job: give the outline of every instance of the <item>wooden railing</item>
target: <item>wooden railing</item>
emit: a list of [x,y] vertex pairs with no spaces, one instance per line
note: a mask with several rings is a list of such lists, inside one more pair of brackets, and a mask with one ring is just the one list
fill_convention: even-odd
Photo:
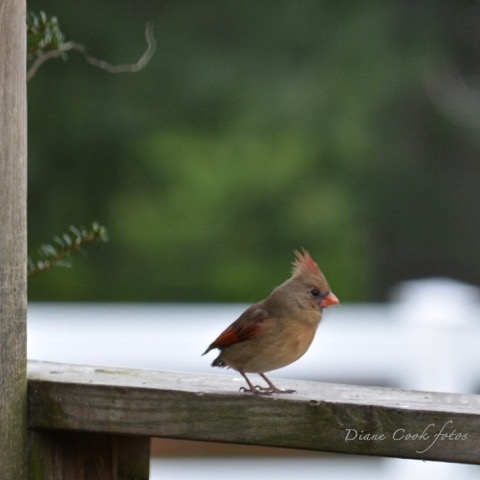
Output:
[[298,393],[290,395],[256,396],[240,392],[237,379],[229,376],[205,375],[30,362],[28,370],[30,478],[34,480],[141,479],[148,479],[150,437],[159,437],[293,448],[345,453],[480,464],[480,396],[407,391],[385,388],[351,386],[301,381],[288,382]]

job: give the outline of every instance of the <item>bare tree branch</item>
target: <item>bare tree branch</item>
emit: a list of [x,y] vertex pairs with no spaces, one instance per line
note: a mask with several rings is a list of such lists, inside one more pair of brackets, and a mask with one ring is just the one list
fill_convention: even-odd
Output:
[[32,64],[27,73],[27,81],[34,77],[40,66],[48,60],[62,56],[65,53],[72,50],[80,52],[89,64],[113,74],[124,73],[134,73],[143,69],[149,62],[153,56],[156,48],[156,44],[153,32],[153,23],[149,22],[146,26],[145,31],[145,35],[147,43],[147,47],[145,51],[136,63],[128,64],[113,65],[108,62],[96,58],[89,53],[84,45],[72,41],[62,44],[61,48],[57,50],[50,50],[36,59]]

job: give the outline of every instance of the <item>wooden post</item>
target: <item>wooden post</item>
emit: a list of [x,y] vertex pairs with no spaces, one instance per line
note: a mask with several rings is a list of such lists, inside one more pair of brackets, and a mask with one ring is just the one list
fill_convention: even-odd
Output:
[[149,476],[150,446],[150,438],[142,436],[114,435],[85,432],[60,431],[31,431],[29,442],[29,480],[89,480],[93,479],[112,480],[148,480]]
[[26,29],[25,25],[26,9],[24,0],[0,0],[0,479],[5,480],[20,480],[26,478],[27,394],[26,359],[26,158],[27,152],[26,133]]

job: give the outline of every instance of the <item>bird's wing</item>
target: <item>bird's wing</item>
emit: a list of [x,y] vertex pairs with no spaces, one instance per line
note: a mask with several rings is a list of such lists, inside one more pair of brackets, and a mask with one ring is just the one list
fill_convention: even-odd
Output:
[[218,337],[208,348],[205,353],[215,348],[223,348],[229,345],[249,339],[258,335],[268,326],[274,321],[273,318],[269,317],[268,312],[264,309],[255,305],[248,309],[234,322],[221,333]]

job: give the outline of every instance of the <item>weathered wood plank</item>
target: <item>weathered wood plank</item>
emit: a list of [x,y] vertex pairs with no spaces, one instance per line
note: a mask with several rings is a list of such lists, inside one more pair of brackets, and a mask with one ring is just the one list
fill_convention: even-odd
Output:
[[254,396],[237,391],[243,381],[232,376],[201,375],[41,363],[31,362],[29,366],[29,411],[31,428],[87,431],[285,447],[336,452],[480,464],[480,396],[406,391],[384,388],[351,386],[299,381],[277,381],[280,387],[284,384],[297,390],[293,395]]
[[25,67],[26,61],[25,0],[0,0],[0,479],[5,480],[20,480],[26,477],[26,443],[27,431],[26,424],[27,402],[26,356],[26,154],[27,150],[26,81]]

